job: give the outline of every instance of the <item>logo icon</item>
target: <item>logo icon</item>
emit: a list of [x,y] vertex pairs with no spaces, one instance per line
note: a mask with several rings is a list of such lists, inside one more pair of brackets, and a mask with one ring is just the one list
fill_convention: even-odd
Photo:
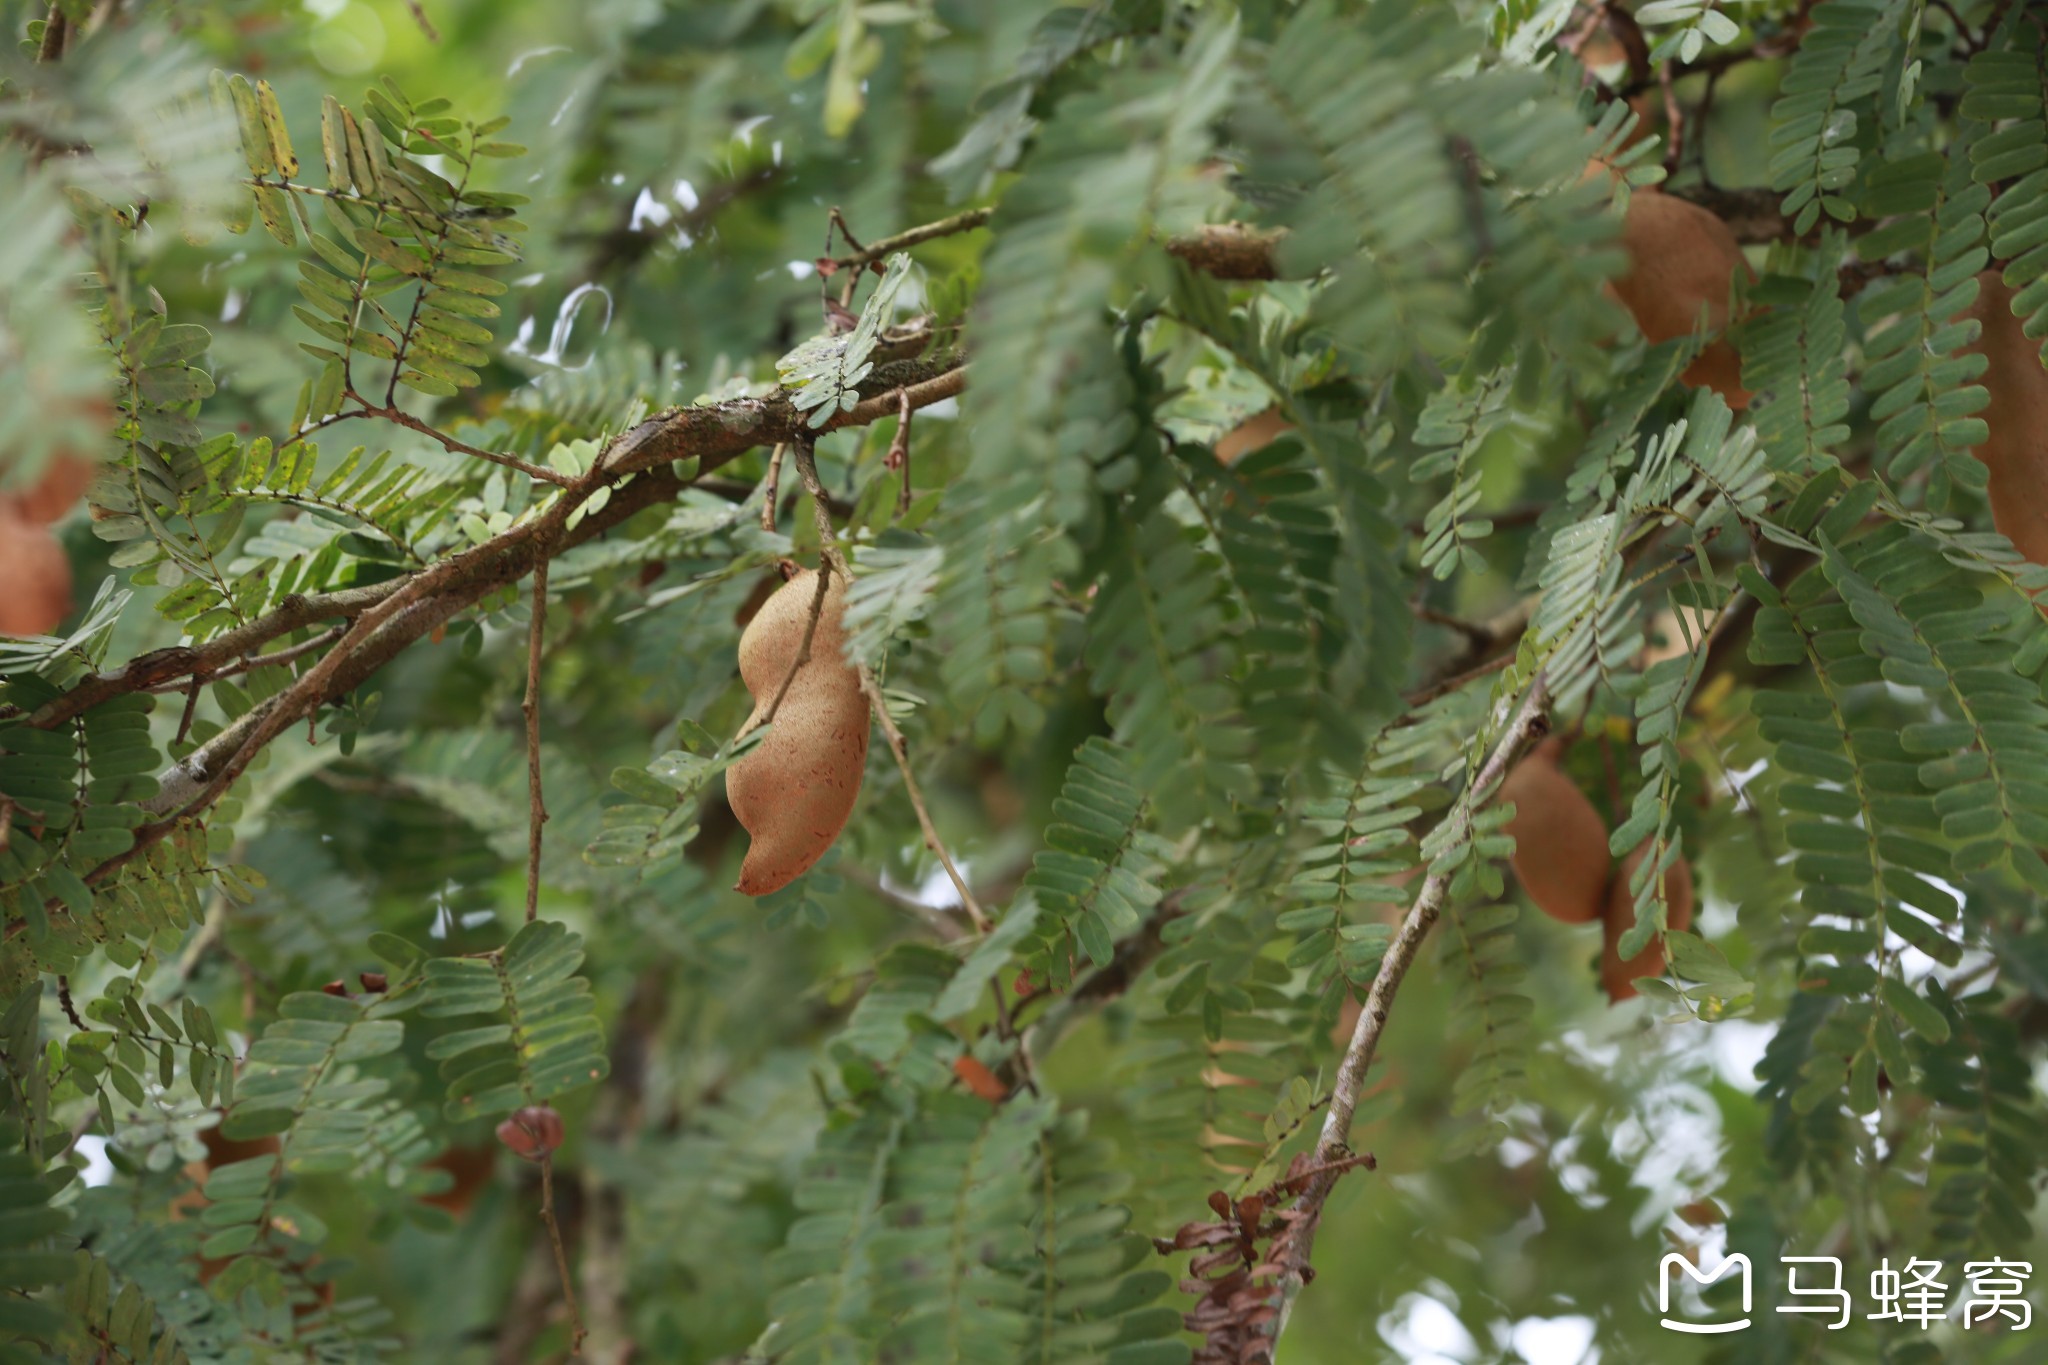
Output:
[[[1751,1263],[1746,1255],[1738,1253],[1727,1256],[1713,1274],[1704,1273],[1682,1255],[1674,1252],[1666,1255],[1660,1263],[1659,1308],[1665,1315],[1660,1322],[1665,1329],[1690,1334],[1723,1334],[1743,1330],[1750,1326],[1749,1314],[1752,1304],[1752,1286]],[[1676,1321],[1669,1316],[1671,1289],[1677,1278],[1672,1272],[1675,1266],[1702,1286],[1715,1282],[1734,1268],[1740,1272],[1742,1318],[1734,1322],[1705,1324]]]

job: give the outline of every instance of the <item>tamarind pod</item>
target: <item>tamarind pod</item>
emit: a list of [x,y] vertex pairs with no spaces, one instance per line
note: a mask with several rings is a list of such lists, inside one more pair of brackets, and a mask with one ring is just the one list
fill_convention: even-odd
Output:
[[[1718,332],[1727,327],[1732,284],[1737,271],[1754,278],[1739,244],[1725,222],[1703,207],[1650,188],[1632,190],[1620,240],[1631,262],[1628,271],[1609,286],[1614,295],[1632,315],[1648,341],[1654,344],[1694,333],[1704,310],[1708,331]],[[1724,337],[1713,341],[1679,376],[1684,384],[1714,388],[1733,409],[1746,409],[1752,395],[1740,384],[1740,356]]]
[[448,1188],[419,1196],[420,1203],[440,1209],[457,1218],[465,1216],[480,1193],[489,1183],[495,1172],[497,1147],[486,1144],[453,1146],[423,1164],[423,1169],[448,1172],[452,1182]]
[[1246,454],[1261,448],[1285,432],[1293,429],[1293,424],[1287,420],[1279,406],[1273,405],[1247,418],[1218,439],[1213,451],[1219,463],[1228,466]]
[[0,635],[30,636],[51,634],[72,608],[72,573],[67,555],[47,527],[27,519],[11,506],[0,505]]
[[58,454],[45,463],[41,476],[35,484],[0,495],[0,500],[6,503],[25,520],[45,526],[60,520],[77,503],[99,471],[93,461],[70,454]]
[[[1634,980],[1663,974],[1668,964],[1662,940],[1654,937],[1642,951],[1624,962],[1617,953],[1618,943],[1636,922],[1635,896],[1629,883],[1650,849],[1648,838],[1619,863],[1609,889],[1604,920],[1604,939],[1600,973],[1611,1004],[1637,996]],[[1670,931],[1688,931],[1694,918],[1695,882],[1688,862],[1681,854],[1663,871],[1667,926]]]
[[2012,294],[1996,269],[1980,272],[1978,299],[1962,314],[1981,323],[1981,335],[1961,350],[1986,356],[1988,365],[1980,379],[1990,398],[1979,414],[1988,427],[1987,439],[1973,450],[1988,472],[1987,495],[1995,528],[2031,563],[2048,563],[2048,374],[2039,357],[2039,342],[2025,335],[2011,308]]
[[[857,669],[843,657],[844,584],[835,577],[829,582],[806,662],[794,673],[765,740],[726,772],[728,803],[752,839],[735,889],[756,897],[779,889],[812,867],[838,837],[853,809],[864,773],[871,717]],[[745,730],[760,725],[800,654],[816,591],[816,571],[801,570],[769,598],[743,632],[739,648],[740,673],[756,703]]]
[[1606,825],[1590,801],[1558,766],[1563,741],[1553,738],[1538,746],[1513,769],[1502,783],[1495,800],[1515,805],[1515,813],[1504,829],[1517,841],[1511,865],[1523,889],[1543,912],[1564,923],[1588,924],[1601,916],[1611,862]]

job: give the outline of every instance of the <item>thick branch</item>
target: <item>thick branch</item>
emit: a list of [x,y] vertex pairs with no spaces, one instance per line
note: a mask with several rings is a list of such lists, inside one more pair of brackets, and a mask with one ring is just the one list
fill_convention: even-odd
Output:
[[[543,509],[490,541],[406,576],[369,587],[285,601],[271,613],[201,647],[157,651],[108,674],[95,675],[29,718],[39,728],[54,728],[104,700],[234,665],[269,641],[315,621],[344,617],[350,624],[338,642],[286,690],[270,698],[159,776],[160,792],[146,805],[158,819],[136,830],[132,848],[95,867],[85,880],[97,885],[219,799],[272,739],[354,689],[412,643],[569,548],[602,534],[646,508],[673,500],[687,484],[671,463],[692,460],[691,479],[722,466],[755,446],[812,434],[784,391],[766,397],[669,411],[640,424],[617,438],[587,477]],[[898,415],[904,391],[913,409],[955,396],[965,389],[965,367],[957,356],[879,365],[862,391],[872,395],[826,424],[826,431]],[[614,489],[605,506],[569,530],[568,519],[604,486]],[[27,926],[18,919],[5,931],[10,938]]]
[[[1316,1165],[1333,1166],[1347,1154],[1351,1126],[1364,1084],[1396,995],[1423,942],[1443,911],[1452,878],[1447,872],[1431,870],[1381,962],[1341,1062],[1315,1150]],[[1476,801],[1495,787],[1521,752],[1547,729],[1548,690],[1545,675],[1539,673],[1521,700],[1499,741],[1445,820],[1457,826],[1455,838],[1469,837]],[[1280,1270],[1281,1303],[1274,1330],[1276,1340],[1284,1329],[1290,1309],[1304,1284],[1319,1220],[1338,1173],[1331,1171],[1316,1175],[1295,1206],[1303,1215],[1300,1234],[1289,1243],[1289,1257]]]
[[[436,596],[465,593],[481,584],[484,589],[466,597],[465,606],[492,589],[523,579],[537,561],[533,545],[526,543],[531,523],[521,523],[492,540],[412,575],[329,593],[286,596],[277,608],[198,647],[175,647],[146,653],[116,669],[89,676],[64,695],[39,709],[28,722],[39,728],[52,728],[109,699],[187,677],[205,677],[241,662],[270,641],[315,622],[359,618],[423,575],[437,575]],[[759,445],[785,440],[805,429],[802,416],[781,392],[766,397],[672,410],[650,418],[619,436],[603,460],[604,481],[616,485],[608,506],[562,538],[555,551],[570,549],[648,507],[675,498],[684,480],[657,466],[695,458],[697,476],[712,472]],[[828,423],[825,430],[865,425],[898,412],[897,386],[906,387],[912,407],[927,406],[965,391],[966,371],[957,356],[877,367],[875,380],[863,388],[877,393]]]
[[[1285,233],[1233,223],[1209,225],[1164,240],[1166,250],[1195,268],[1224,280],[1269,280],[1278,278],[1273,251]],[[844,256],[822,258],[819,264],[830,272],[872,266],[892,253],[939,238],[986,227],[994,210],[985,207],[969,210],[871,242]]]

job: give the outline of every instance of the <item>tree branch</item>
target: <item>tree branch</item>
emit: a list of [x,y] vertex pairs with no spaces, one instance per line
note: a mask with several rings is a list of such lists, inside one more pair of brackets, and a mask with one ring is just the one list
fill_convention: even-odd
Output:
[[[584,478],[493,539],[411,574],[363,588],[284,600],[274,611],[203,646],[156,651],[107,674],[94,675],[28,718],[37,728],[54,728],[108,699],[232,665],[269,641],[313,622],[341,617],[350,623],[332,648],[285,689],[248,712],[159,776],[160,792],[144,805],[157,819],[136,829],[132,847],[92,868],[84,880],[97,886],[218,800],[270,741],[358,686],[411,644],[495,592],[519,581],[542,564],[653,506],[673,500],[687,483],[670,465],[691,460],[691,480],[722,466],[758,445],[815,436],[785,390],[762,397],[671,410],[644,421],[615,439]],[[828,431],[899,415],[903,401],[920,408],[961,393],[967,378],[963,360],[955,354],[879,365],[862,389],[870,396],[824,425]],[[567,522],[601,487],[613,490],[605,506],[570,529]],[[15,920],[5,931],[8,939],[25,930],[26,920]],[[52,899],[49,912],[61,918],[67,913]]]
[[544,559],[537,564],[534,572],[528,650],[526,689],[522,709],[525,717],[529,787],[529,838],[525,916],[528,923],[536,921],[544,827],[549,817],[544,801],[541,765],[540,728],[540,683],[547,598],[548,561]]
[[[1225,281],[1275,280],[1274,250],[1285,232],[1232,223],[1208,225],[1164,239],[1165,250],[1198,269]],[[972,209],[883,238],[840,257],[821,257],[817,265],[828,276],[842,270],[865,269],[894,252],[907,249],[935,239],[978,229],[990,223],[992,208]]]
[[[1396,995],[1423,942],[1441,914],[1449,893],[1451,873],[1430,870],[1380,965],[1338,1069],[1328,1109],[1315,1147],[1314,1160],[1319,1167],[1333,1168],[1347,1156],[1351,1125],[1364,1084]],[[1518,756],[1547,730],[1548,689],[1546,676],[1539,672],[1518,704],[1501,738],[1444,819],[1460,839],[1468,837],[1478,799],[1492,791]],[[1301,1215],[1299,1235],[1292,1239],[1280,1271],[1280,1302],[1272,1336],[1277,1341],[1305,1281],[1321,1213],[1339,1172],[1330,1168],[1313,1178],[1294,1206]]]
[[993,215],[991,206],[968,210],[879,239],[844,256],[820,258],[819,265],[821,272],[829,276],[841,270],[862,269],[882,260],[892,253],[943,237],[975,230],[985,226]]
[[49,8],[36,59],[38,63],[47,64],[60,60],[64,52],[69,31],[69,22],[59,5],[52,3]]

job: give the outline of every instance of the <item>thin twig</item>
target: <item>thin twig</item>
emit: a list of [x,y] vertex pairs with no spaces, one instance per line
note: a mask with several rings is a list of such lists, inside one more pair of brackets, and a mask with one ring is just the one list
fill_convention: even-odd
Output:
[[[1401,983],[1446,904],[1452,873],[1431,869],[1380,964],[1339,1067],[1315,1150],[1315,1162],[1325,1166],[1342,1160],[1347,1154],[1351,1127],[1369,1069]],[[1454,837],[1469,837],[1478,800],[1494,788],[1520,754],[1546,731],[1549,696],[1546,674],[1537,673],[1493,749],[1444,819],[1455,826]],[[1319,1173],[1297,1201],[1301,1231],[1291,1244],[1280,1278],[1280,1300],[1272,1334],[1277,1342],[1306,1279],[1317,1226],[1336,1175]]]
[[184,744],[189,736],[190,729],[195,717],[198,700],[207,680],[203,675],[196,674],[182,688],[185,698],[174,740],[174,746]]
[[899,402],[898,425],[885,456],[884,465],[886,469],[901,469],[901,483],[897,510],[899,516],[907,514],[911,506],[913,496],[909,444],[913,410],[910,404],[907,389],[898,389]]
[[536,921],[544,825],[549,818],[543,796],[540,738],[540,679],[546,611],[549,561],[543,559],[536,565],[533,583],[526,688],[522,709],[525,715],[529,787],[529,831],[525,918],[528,923]]
[[782,464],[787,447],[787,442],[777,442],[772,450],[764,483],[765,496],[761,511],[761,522],[764,531],[774,535],[777,529],[778,508]]
[[931,240],[974,230],[986,225],[994,212],[990,207],[967,210],[933,222],[914,227],[864,246],[857,242],[846,228],[836,209],[832,211],[833,220],[853,250],[849,255],[827,259],[834,270],[864,268],[896,251],[907,249]]
[[[848,225],[841,209],[836,205],[828,209],[827,250],[830,250],[834,232],[843,237],[848,245],[857,253],[865,253],[867,249],[862,247]],[[878,255],[869,259],[879,259]]]
[[548,1231],[553,1255],[571,1320],[571,1358],[580,1356],[585,1330],[554,1205],[552,1152],[543,1151],[539,1158],[543,1195],[540,1213]]
[[80,1018],[72,998],[68,977],[61,974],[57,977],[58,997],[64,1013],[78,1031],[90,1031],[89,1026]]
[[[1237,223],[1204,225],[1189,232],[1164,239],[1165,250],[1196,268],[1224,280],[1269,280],[1277,277],[1275,250],[1285,234]],[[932,240],[979,229],[989,224],[993,210],[987,207],[966,210],[860,246],[848,237],[855,250],[844,256],[819,258],[819,269],[829,275],[845,269],[857,274],[893,252],[911,248]]]
[[1667,60],[1659,65],[1658,75],[1667,126],[1667,143],[1664,159],[1664,165],[1667,175],[1677,174],[1685,145],[1685,127],[1683,110],[1676,94],[1671,62]]
[[951,917],[952,907],[929,905],[885,885],[879,876],[866,870],[841,863],[834,868],[836,874],[857,885],[878,899],[925,924],[940,939],[948,943],[960,940],[965,932]]
[[572,485],[575,479],[558,471],[534,464],[514,456],[470,445],[445,433],[393,404],[374,405],[360,395],[351,393],[351,397],[364,406],[360,416],[380,418],[432,438],[450,452],[465,454],[521,472],[536,480],[564,487]]
[[[864,664],[859,666],[860,681],[898,767],[923,833],[926,847],[937,856],[952,883],[964,909],[977,932],[986,934],[991,924],[937,832],[911,766],[904,737],[888,711],[886,701],[871,669]],[[826,562],[850,584],[851,572],[839,547],[825,504],[824,491],[816,469],[814,452],[808,443],[798,442],[795,447],[796,464],[804,486],[812,495],[821,544],[821,553]]]
[[[195,674],[194,683],[206,683],[267,667],[289,663],[340,638],[348,630],[345,622],[298,644],[265,654],[252,656],[239,662]],[[186,686],[183,682],[172,682],[141,689],[154,693],[184,692]]]
[[1514,654],[1510,651],[1471,668],[1440,679],[1404,696],[1403,701],[1410,708],[1419,707],[1440,697],[1459,690],[1470,682],[1503,670],[1513,662]]
[[439,33],[425,12],[420,0],[405,0],[406,5],[415,21],[429,41],[437,43],[441,40]]

